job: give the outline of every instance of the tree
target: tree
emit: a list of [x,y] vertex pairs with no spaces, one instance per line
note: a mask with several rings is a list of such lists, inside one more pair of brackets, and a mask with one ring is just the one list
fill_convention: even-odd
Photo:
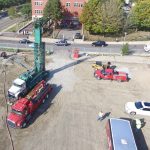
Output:
[[26,5],[25,3],[21,9],[21,13],[26,16],[27,16],[28,19],[31,15],[32,10],[31,9],[31,3],[27,3]]
[[86,2],[85,5],[84,5],[82,13],[79,19],[80,21],[84,26],[86,30],[91,31],[92,31],[94,26],[96,25],[94,24],[98,21],[94,19],[97,19],[94,17],[96,13],[96,9],[98,4],[99,4],[99,0],[89,0],[87,4]]
[[8,8],[12,6],[18,6],[16,5],[21,4],[25,2],[25,0],[0,0],[0,10],[3,9]]
[[44,18],[50,18],[54,23],[54,27],[56,25],[58,21],[62,18],[61,5],[60,0],[48,0],[45,8],[44,9],[44,13],[43,14]]
[[123,28],[123,15],[122,4],[123,4],[121,0],[90,0],[87,4],[86,3],[84,7],[80,19],[81,23],[83,23],[86,30],[87,30],[93,33],[112,33],[116,33],[120,32]]
[[143,30],[148,29],[146,30],[150,29],[150,1],[148,0],[139,0],[134,7],[132,11],[132,13],[131,18],[130,18],[133,24],[134,25],[139,29],[145,29]]
[[124,20],[123,13],[122,4],[121,0],[107,0],[102,4],[101,8],[102,20],[103,29],[104,33],[117,33],[122,31],[123,27]]
[[15,17],[16,15],[16,8],[14,7],[10,7],[8,10],[8,15],[12,17]]

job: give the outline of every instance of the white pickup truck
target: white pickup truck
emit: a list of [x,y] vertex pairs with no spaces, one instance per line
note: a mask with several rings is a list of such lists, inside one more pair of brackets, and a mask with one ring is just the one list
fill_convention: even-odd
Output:
[[8,91],[8,98],[10,102],[14,102],[14,101],[18,100],[18,98],[22,96],[27,92],[26,83],[24,80],[18,78],[14,80],[12,85]]

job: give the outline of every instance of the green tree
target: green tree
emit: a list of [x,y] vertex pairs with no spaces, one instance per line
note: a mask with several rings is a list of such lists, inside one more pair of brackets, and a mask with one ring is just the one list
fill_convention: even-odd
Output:
[[54,25],[56,25],[58,21],[62,18],[61,5],[60,0],[48,0],[45,8],[44,9],[44,13],[43,14],[44,18],[50,18],[54,23]]
[[96,9],[97,9],[97,5],[99,5],[99,0],[89,0],[87,4],[86,2],[85,5],[84,5],[82,13],[79,19],[82,24],[83,24],[85,29],[89,31],[93,31],[93,29],[95,26],[95,24],[97,21],[95,17]]
[[3,9],[8,8],[12,6],[18,6],[16,5],[21,4],[25,2],[25,0],[0,0],[0,10]]
[[122,4],[121,0],[109,0],[105,1],[102,5],[101,13],[102,15],[102,25],[104,33],[117,33],[121,31],[122,31],[123,27],[124,20],[123,13]]
[[32,12],[31,7],[31,3],[26,3],[28,4],[24,4],[21,10],[21,13],[26,16],[27,16],[28,19],[30,17]]
[[131,18],[130,18],[133,24],[134,25],[139,29],[144,29],[142,30],[149,29],[150,29],[150,0],[139,0],[134,7],[132,11],[132,13]]
[[14,7],[10,7],[8,10],[8,15],[13,18],[14,17],[15,17],[17,13],[16,12],[16,8]]
[[112,33],[116,33],[120,32],[123,28],[123,15],[122,4],[123,4],[121,0],[105,0],[107,1],[101,0],[91,0],[87,3],[86,3],[83,9],[83,11],[80,18],[81,24],[82,22],[85,28],[85,29],[93,33]]
[[124,44],[123,45],[121,51],[122,55],[128,55],[129,53],[129,47],[128,43]]

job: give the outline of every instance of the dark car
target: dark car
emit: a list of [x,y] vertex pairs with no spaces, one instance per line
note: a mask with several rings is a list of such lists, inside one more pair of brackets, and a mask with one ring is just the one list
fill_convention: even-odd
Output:
[[107,42],[103,41],[95,41],[97,42],[93,42],[92,45],[92,46],[96,46],[94,47],[98,46],[102,46],[103,47],[109,45],[105,43]]
[[82,37],[81,33],[76,33],[74,37],[76,39],[82,39]]
[[31,41],[27,39],[23,39],[19,41],[19,43],[26,44],[31,43]]
[[63,39],[54,43],[56,44],[54,45],[61,46],[66,46],[71,45],[66,41],[68,40]]

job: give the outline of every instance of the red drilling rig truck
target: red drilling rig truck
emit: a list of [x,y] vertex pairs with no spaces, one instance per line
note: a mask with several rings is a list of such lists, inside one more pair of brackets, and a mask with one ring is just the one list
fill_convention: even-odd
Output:
[[29,92],[26,96],[26,97],[20,99],[14,103],[11,107],[11,111],[7,118],[7,123],[10,127],[15,128],[22,128],[26,127],[26,126],[28,122],[32,116],[33,113],[37,110],[40,105],[41,104],[45,102],[45,101],[49,96],[49,94],[52,89],[50,84],[48,84],[43,80],[37,84],[33,89],[33,90]]

